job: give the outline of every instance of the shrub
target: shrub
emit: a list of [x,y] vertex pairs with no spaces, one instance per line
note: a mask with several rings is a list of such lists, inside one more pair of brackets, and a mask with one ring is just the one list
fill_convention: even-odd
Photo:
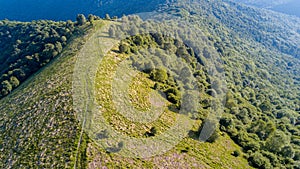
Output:
[[236,151],[232,152],[232,155],[235,157],[237,157],[241,155],[241,152],[238,150],[234,150]]
[[127,53],[128,54],[130,50],[129,46],[123,43],[122,42],[119,46],[119,49],[120,53]]
[[175,104],[179,103],[181,94],[179,90],[175,88],[168,88],[165,92],[166,96],[167,94],[167,99],[171,102]]
[[82,14],[78,14],[76,18],[77,24],[81,26],[82,24],[83,26],[86,22],[86,17]]
[[267,169],[271,168],[271,165],[269,159],[265,157],[260,153],[258,152],[256,152],[250,156],[248,160],[252,166],[263,169]]
[[10,82],[6,80],[1,83],[2,92],[1,90],[2,95],[6,95],[10,93],[12,91],[13,87],[10,83]]
[[161,68],[159,69],[155,69],[152,71],[151,71],[150,75],[152,80],[159,82],[163,82],[162,83],[166,82],[167,78],[168,80],[168,75],[166,70]]
[[134,35],[133,41],[135,44],[139,46],[144,44],[144,40],[143,39],[140,35],[136,35],[135,37]]
[[19,81],[16,77],[12,76],[10,79],[10,82],[13,88],[17,88],[15,87],[19,86],[20,82]]

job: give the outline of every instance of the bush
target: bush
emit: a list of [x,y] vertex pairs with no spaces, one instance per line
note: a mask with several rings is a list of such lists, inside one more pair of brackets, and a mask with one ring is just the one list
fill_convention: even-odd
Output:
[[82,14],[78,14],[76,18],[77,24],[81,26],[82,24],[83,26],[86,22],[86,17]]
[[17,88],[15,87],[19,86],[20,82],[19,81],[16,77],[12,76],[10,79],[10,82],[13,88]]
[[13,87],[10,83],[10,82],[6,80],[1,83],[2,92],[1,90],[2,95],[6,95],[10,93],[12,91]]
[[263,156],[261,153],[257,152],[253,154],[249,157],[249,159],[248,160],[251,165],[255,167],[263,169],[267,169],[271,168],[271,165],[269,159]]
[[175,104],[179,103],[181,94],[179,90],[175,88],[168,88],[165,92],[166,96],[167,94],[167,99],[171,102]]
[[124,53],[128,54],[130,51],[130,50],[129,46],[123,43],[121,43],[119,47],[119,49],[120,53]]
[[151,71],[150,75],[151,79],[155,81],[165,83],[168,78],[167,71],[165,69],[159,68],[161,69],[155,69]]
[[237,157],[241,155],[241,152],[238,150],[234,150],[236,151],[232,152],[232,155],[235,157]]

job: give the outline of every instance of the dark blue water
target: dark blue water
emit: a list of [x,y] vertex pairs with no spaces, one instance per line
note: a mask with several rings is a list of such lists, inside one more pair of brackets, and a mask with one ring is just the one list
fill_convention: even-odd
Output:
[[75,20],[77,14],[81,13],[86,15],[90,14],[94,14],[103,17],[107,12],[112,16],[121,16],[124,14],[131,14],[141,12],[145,12],[150,11],[156,8],[164,0],[0,0],[0,20],[5,19],[23,21],[27,21],[43,19],[58,20]]
[[95,2],[97,1],[81,0],[0,0],[0,19],[6,18],[10,20],[15,20],[26,21],[42,19],[61,20],[65,20],[70,19],[75,20],[76,14],[81,13],[85,14],[89,12],[93,13],[98,8]]

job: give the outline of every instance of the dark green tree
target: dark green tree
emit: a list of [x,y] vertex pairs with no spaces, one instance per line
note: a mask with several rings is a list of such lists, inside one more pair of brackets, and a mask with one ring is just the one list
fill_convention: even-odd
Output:
[[110,15],[108,14],[106,14],[105,17],[106,20],[111,20]]
[[7,95],[12,91],[13,87],[10,83],[10,82],[6,80],[1,83],[2,91],[1,90],[2,95],[5,95],[3,96]]
[[158,69],[156,69],[152,70],[150,74],[151,78],[155,81],[162,82],[162,83],[166,82],[167,78],[168,80],[168,75],[166,70],[162,68]]
[[88,17],[88,21],[92,24],[94,22],[95,18],[95,16],[91,14],[89,14]]
[[82,24],[83,26],[86,22],[86,17],[82,14],[78,14],[76,18],[77,24],[81,26]]
[[120,53],[127,53],[127,55],[130,51],[130,49],[128,45],[123,43],[122,42],[119,46],[119,49]]
[[15,88],[18,86],[19,86],[20,83],[18,79],[14,76],[13,76],[11,77],[10,78],[10,83],[14,89]]

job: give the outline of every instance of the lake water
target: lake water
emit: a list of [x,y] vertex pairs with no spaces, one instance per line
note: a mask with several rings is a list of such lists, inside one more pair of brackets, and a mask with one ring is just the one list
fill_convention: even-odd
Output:
[[148,0],[0,0],[0,20],[5,19],[23,21],[27,21],[43,19],[58,20],[75,20],[77,14],[81,13],[86,15],[91,14],[95,14],[102,17],[108,12],[111,16],[121,16],[124,14],[130,14],[150,11],[156,8],[158,4],[164,0],[151,0],[151,2]]
[[[0,0],[0,20],[5,19],[23,21],[27,21],[43,19],[58,20],[75,20],[77,14],[81,13],[87,15],[91,13],[103,17],[107,12],[112,16],[121,16],[124,14],[133,14],[135,13],[151,11],[157,7],[163,0]],[[300,0],[293,0],[289,2],[289,3],[273,7],[272,10],[278,11],[284,13],[294,15],[300,17]]]

